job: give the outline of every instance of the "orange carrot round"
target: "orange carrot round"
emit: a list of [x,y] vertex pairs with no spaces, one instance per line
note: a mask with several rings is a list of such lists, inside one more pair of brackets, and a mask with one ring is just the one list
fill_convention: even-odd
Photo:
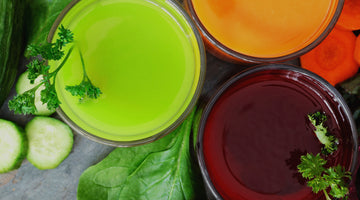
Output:
[[354,54],[356,35],[351,31],[334,28],[327,38],[315,48],[309,52],[300,57],[301,66],[317,74],[325,79],[333,85],[335,85],[355,75],[358,70],[358,66],[354,58]]
[[359,30],[360,28],[360,0],[345,0],[344,3],[344,5],[340,16],[338,20],[337,25],[342,28],[348,30]]
[[358,35],[355,43],[354,58],[358,65],[360,65],[360,35]]

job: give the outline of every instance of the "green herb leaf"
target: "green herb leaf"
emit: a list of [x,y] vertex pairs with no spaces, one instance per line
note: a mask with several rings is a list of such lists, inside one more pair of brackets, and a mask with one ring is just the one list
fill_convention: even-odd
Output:
[[204,192],[202,182],[197,182],[200,178],[196,178],[199,174],[195,173],[190,156],[190,152],[192,147],[189,142],[192,123],[194,116],[194,111],[175,131],[161,139],[149,144],[127,148],[117,148],[98,164],[88,168],[81,176],[79,182],[77,195],[79,200],[120,199],[174,199],[178,200],[187,199],[200,199],[204,198]]
[[303,174],[301,175],[305,178],[309,178],[311,179],[318,176],[322,176],[321,175],[325,169],[323,166],[326,164],[326,161],[320,157],[320,153],[315,156],[312,155],[312,154],[309,154],[301,156],[301,162],[298,166],[299,172]]
[[298,165],[298,169],[304,178],[309,179],[307,183],[310,188],[311,186],[313,193],[318,193],[319,191],[323,191],[328,200],[328,195],[326,190],[330,187],[330,191],[329,194],[334,197],[339,198],[343,198],[349,193],[348,184],[347,180],[351,180],[351,173],[344,170],[342,166],[338,165],[334,167],[324,168],[326,161],[318,154],[315,156],[309,153],[300,157],[301,161],[302,162]]
[[40,94],[41,94],[41,101],[45,104],[47,104],[47,107],[49,110],[56,109],[61,103],[58,98],[55,88],[55,85],[53,84],[45,84],[45,89],[42,90]]
[[[55,76],[62,66],[59,66],[53,73],[49,73],[49,66],[45,65],[46,61],[45,59],[50,60],[57,60],[61,58],[64,54],[56,43],[47,43],[44,45],[30,45],[28,48],[30,55],[35,55],[39,54],[42,58],[36,58],[27,65],[29,73],[28,76],[30,83],[34,83],[35,80],[38,76],[43,75],[43,81],[30,90],[16,96],[9,103],[9,109],[13,111],[18,114],[33,114],[36,112],[35,99],[35,92],[41,85],[45,84],[45,88],[41,92],[41,102],[46,103],[49,110],[57,108],[59,106],[60,102],[57,97],[55,89],[54,81],[49,80],[56,77]],[[64,44],[65,43],[73,39],[71,35],[71,39],[68,32],[63,26],[60,30],[59,36],[62,35],[67,35],[68,38],[64,38]]]
[[[55,78],[69,57],[74,47],[70,48],[59,66],[55,70],[50,73],[49,71],[50,67],[44,63],[48,60],[61,60],[65,53],[61,49],[67,44],[73,42],[73,33],[68,29],[61,25],[58,32],[59,39],[57,39],[56,43],[47,43],[44,45],[30,45],[28,48],[30,55],[37,56],[41,56],[41,58],[37,58],[27,65],[28,69],[28,78],[30,83],[34,83],[35,79],[41,75],[43,78],[42,82],[35,86],[36,90],[39,86],[44,84],[45,88],[40,93],[42,103],[47,104],[47,108],[50,110],[56,109],[61,103],[58,98],[55,87]],[[13,100],[9,102],[9,108],[17,113],[30,114],[34,114],[36,111],[35,100],[35,93],[32,89],[27,92],[16,96]],[[79,95],[81,99],[86,97],[93,98],[97,98],[101,93],[100,89],[91,84],[90,80],[86,74],[84,63],[81,52],[79,50],[81,57],[82,65],[83,63],[84,77],[83,81],[80,85],[66,88],[73,94]]]
[[13,99],[9,101],[8,106],[10,111],[11,110],[15,112],[13,113],[20,114],[34,114],[36,111],[37,110],[35,106],[35,90],[32,89],[20,95],[16,95]]
[[29,71],[28,75],[28,79],[29,79],[31,84],[33,84],[35,80],[36,79],[41,75],[47,73],[50,67],[47,65],[45,65],[45,61],[43,60],[41,60],[35,59],[27,65],[28,71]]
[[345,196],[349,191],[347,183],[344,180],[344,178],[351,179],[351,173],[346,171],[339,165],[338,166],[326,169],[325,173],[324,178],[329,184],[331,188],[330,192],[328,193],[332,196],[337,198],[341,198]]
[[330,154],[337,150],[338,140],[337,138],[330,134],[324,124],[327,118],[326,119],[326,115],[320,112],[315,112],[317,113],[310,114],[309,113],[308,118],[312,124],[315,128],[315,131],[314,131],[318,139],[324,146],[322,149],[322,153],[325,154]]
[[83,71],[83,78],[82,82],[78,85],[72,86],[66,86],[65,89],[70,92],[73,96],[78,96],[81,98],[78,100],[82,101],[83,99],[88,97],[89,98],[95,99],[99,97],[102,93],[100,89],[92,84],[86,72],[85,66],[85,62],[83,58],[82,52],[81,52],[79,48],[79,53],[81,60]]
[[74,42],[73,41],[73,33],[68,29],[66,29],[62,24],[59,28],[60,31],[58,35],[59,35],[59,37],[56,41],[56,46],[60,47],[58,48],[61,49],[66,45],[66,44]]
[[79,96],[81,101],[85,98],[90,98],[95,99],[99,97],[101,93],[100,89],[99,88],[94,86],[90,81],[86,80],[83,80],[79,85],[71,86],[66,86],[65,89],[70,92],[73,96]]
[[27,50],[31,56],[41,55],[42,58],[48,60],[59,60],[64,56],[64,52],[58,47],[56,43],[46,43],[42,45],[30,45],[27,49]]

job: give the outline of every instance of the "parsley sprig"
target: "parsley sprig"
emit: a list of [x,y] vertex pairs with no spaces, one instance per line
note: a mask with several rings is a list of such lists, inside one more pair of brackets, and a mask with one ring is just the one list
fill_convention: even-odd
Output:
[[[351,180],[351,172],[345,171],[342,166],[338,165],[334,167],[325,168],[324,166],[327,161],[322,158],[319,153],[315,156],[309,153],[300,157],[301,161],[302,162],[298,165],[298,169],[304,178],[309,179],[307,185],[312,188],[313,193],[318,193],[319,191],[323,191],[327,200],[331,200],[330,195],[336,198],[342,198],[347,199],[347,195],[349,191],[348,186],[348,180]],[[330,192],[328,194],[327,189],[330,188]]]
[[[68,59],[74,49],[74,45],[70,47],[66,54],[63,49],[67,44],[74,43],[73,33],[62,25],[59,28],[58,39],[53,43],[48,43],[41,45],[29,45],[27,49],[30,56],[35,57],[27,66],[28,74],[28,78],[33,85],[35,79],[41,75],[43,78],[41,82],[33,88],[21,94],[16,95],[12,100],[10,100],[8,105],[10,110],[12,110],[17,114],[34,114],[37,110],[35,104],[35,92],[42,84],[46,87],[40,92],[41,98],[41,102],[47,105],[48,110],[56,109],[61,103],[58,98],[55,88],[55,78]],[[82,82],[78,85],[72,86],[67,86],[66,89],[73,95],[80,96],[80,99],[89,98],[97,99],[101,93],[100,89],[92,84],[86,72],[83,58],[79,48],[82,64],[84,77]],[[59,66],[54,71],[50,72],[50,67],[46,61],[53,60],[57,61],[63,59]]]
[[80,56],[83,69],[83,77],[82,81],[79,85],[71,86],[66,86],[65,89],[70,92],[73,96],[78,96],[80,97],[79,102],[83,101],[84,98],[88,97],[94,99],[98,98],[101,93],[100,89],[94,86],[91,82],[86,72],[84,59],[83,58],[82,52],[79,50],[79,54]]
[[304,178],[308,179],[307,185],[312,188],[313,193],[317,193],[322,190],[327,200],[331,200],[330,196],[337,198],[341,198],[346,199],[348,198],[347,194],[349,193],[348,185],[348,181],[351,180],[351,173],[347,171],[340,165],[335,166],[327,168],[324,167],[327,161],[320,156],[323,155],[327,155],[332,153],[337,150],[338,140],[336,137],[330,134],[324,124],[327,119],[326,115],[320,112],[316,112],[307,116],[313,126],[315,127],[315,133],[318,139],[324,146],[321,151],[322,154],[318,153],[319,154],[315,155],[308,153],[306,155],[302,155],[300,159],[301,163],[297,166],[298,170]]
[[318,139],[324,146],[322,149],[322,153],[326,155],[329,154],[330,154],[337,150],[338,140],[337,138],[330,134],[324,124],[327,119],[326,115],[318,111],[318,112],[313,113],[308,115],[308,118],[314,127],[315,127],[315,131],[314,131]]

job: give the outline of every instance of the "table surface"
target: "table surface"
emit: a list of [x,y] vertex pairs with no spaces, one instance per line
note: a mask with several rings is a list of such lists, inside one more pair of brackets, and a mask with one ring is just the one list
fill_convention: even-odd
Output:
[[[79,178],[83,171],[89,167],[97,163],[107,156],[114,148],[94,142],[74,132],[74,145],[70,154],[57,168],[49,170],[39,170],[36,168],[25,159],[20,168],[9,173],[0,175],[0,199],[3,200],[58,200],[64,199],[69,200],[76,199],[77,187]],[[206,99],[211,96],[218,86],[225,80],[245,68],[244,66],[228,63],[220,60],[208,54],[207,55],[207,68],[206,77],[202,93],[202,97]],[[12,98],[15,93],[15,89],[13,88],[9,97],[0,110],[0,118],[11,120],[24,127],[27,122],[32,119],[32,116],[15,115],[7,109],[7,101]],[[25,70],[26,61],[24,58],[19,65],[19,74]],[[298,60],[287,61],[287,63],[298,65]],[[51,117],[59,118],[56,113]]]

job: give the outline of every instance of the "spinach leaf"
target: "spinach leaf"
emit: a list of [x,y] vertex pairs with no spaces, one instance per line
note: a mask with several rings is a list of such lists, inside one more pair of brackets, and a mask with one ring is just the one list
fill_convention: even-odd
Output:
[[129,200],[133,199],[138,200],[142,199],[155,200],[167,199],[171,200],[192,199],[204,199],[203,186],[197,169],[193,167],[194,162],[191,157],[190,135],[195,111],[174,131],[161,139],[146,145],[128,148],[117,148],[98,164],[88,168],[81,176],[79,182],[77,195],[79,200],[124,199]]
[[45,42],[52,25],[58,16],[61,12],[72,0],[26,0],[25,24],[25,32],[27,35],[27,44],[40,44]]

